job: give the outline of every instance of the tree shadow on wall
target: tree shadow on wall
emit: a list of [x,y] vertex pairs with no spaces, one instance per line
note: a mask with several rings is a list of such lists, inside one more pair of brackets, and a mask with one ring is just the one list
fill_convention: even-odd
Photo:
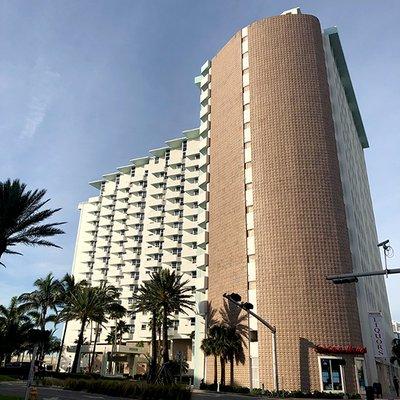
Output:
[[248,315],[240,309],[229,302],[225,301],[222,309],[220,309],[220,313],[222,320],[222,324],[227,327],[228,342],[230,342],[230,347],[226,355],[226,360],[229,361],[230,369],[230,385],[232,386],[235,384],[234,379],[234,364],[238,365],[239,363],[243,365],[246,360],[245,350],[248,346],[249,331],[248,322]]
[[207,301],[207,312],[205,318],[206,326],[206,330],[208,331],[210,327],[217,324],[219,322],[217,318],[217,311],[214,307],[213,309],[212,303],[211,301]]
[[[220,381],[222,385],[225,385],[225,364],[229,361],[230,369],[230,384],[234,385],[234,365],[244,364],[246,359],[245,352],[245,348],[247,348],[248,330],[248,318],[246,313],[227,302],[218,310],[212,307],[211,302],[208,302],[208,309],[206,317],[207,329],[207,337],[204,341],[208,341],[207,346],[211,343],[214,350],[212,354],[220,359],[220,373],[221,377]],[[215,372],[217,362],[215,357]],[[216,381],[216,371],[214,380]]]
[[223,306],[220,310],[221,319],[221,323],[233,329],[240,335],[242,339],[242,343],[247,347],[247,342],[243,339],[248,339],[248,335],[249,330],[248,325],[248,315],[244,311],[225,300]]
[[311,388],[310,370],[309,368],[310,358],[309,354],[311,349],[315,348],[315,344],[305,338],[300,337],[299,342],[299,348],[300,380],[301,392],[310,392]]

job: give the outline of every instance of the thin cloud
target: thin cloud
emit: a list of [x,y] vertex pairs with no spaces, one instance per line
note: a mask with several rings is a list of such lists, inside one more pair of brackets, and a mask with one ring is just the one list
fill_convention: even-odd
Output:
[[31,90],[28,108],[28,112],[26,117],[24,126],[20,134],[20,138],[32,138],[35,134],[38,128],[43,121],[56,91],[58,81],[60,77],[60,74],[51,70],[49,66],[41,59],[38,59],[32,71],[31,84]]

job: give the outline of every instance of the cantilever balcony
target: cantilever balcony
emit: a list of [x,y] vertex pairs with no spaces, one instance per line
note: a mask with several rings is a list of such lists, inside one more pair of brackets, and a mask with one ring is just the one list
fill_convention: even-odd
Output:
[[209,257],[207,253],[204,252],[204,249],[199,248],[197,252],[197,257],[196,261],[197,267],[203,270],[204,271],[207,269],[209,261]]

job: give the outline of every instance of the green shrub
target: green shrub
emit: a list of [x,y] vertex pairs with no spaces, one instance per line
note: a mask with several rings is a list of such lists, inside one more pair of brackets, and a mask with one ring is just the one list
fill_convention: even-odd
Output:
[[44,374],[45,377],[48,377],[60,379],[70,379],[68,378],[77,379],[96,379],[109,380],[122,381],[126,380],[126,378],[120,377],[102,377],[100,374],[96,373],[68,373],[64,372],[46,371]]
[[50,380],[45,382],[51,382],[51,379],[66,389],[78,391],[84,390],[90,393],[103,394],[108,395],[134,398],[144,400],[189,400],[191,397],[191,390],[185,386],[175,385],[159,385],[128,381],[127,380],[121,381],[102,379],[74,379],[70,378],[66,379],[44,378]]
[[225,392],[238,393],[245,394],[250,393],[250,389],[248,387],[236,386],[230,386],[226,385],[224,386],[220,386],[220,391]]
[[88,386],[92,382],[100,382],[100,381],[92,379],[82,379],[68,378],[64,381],[63,386],[65,388],[71,390],[79,391],[83,390],[87,390]]
[[[220,385],[220,392],[225,392],[240,393],[245,394],[249,393],[254,396],[261,396],[269,398],[303,398],[326,399],[344,399],[344,394],[340,393],[321,392],[317,391],[312,392],[292,391],[280,390],[279,394],[275,391],[264,390],[260,388],[256,388],[251,390],[247,387],[227,386]],[[200,389],[213,391],[217,391],[217,385],[213,384],[207,384],[203,383],[200,385]],[[361,398],[359,394],[347,394],[347,399],[359,399]]]
[[64,380],[56,378],[45,377],[37,383],[41,384],[43,386],[56,386],[63,387],[64,381]]
[[0,382],[9,381],[13,381],[17,380],[16,378],[11,376],[5,375],[0,375]]

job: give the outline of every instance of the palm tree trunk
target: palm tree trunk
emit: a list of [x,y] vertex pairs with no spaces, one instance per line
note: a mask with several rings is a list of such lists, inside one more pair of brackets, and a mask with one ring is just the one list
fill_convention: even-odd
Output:
[[68,321],[66,321],[65,324],[64,330],[60,346],[60,349],[57,362],[56,371],[57,372],[59,372],[60,366],[61,361],[62,357],[63,350],[65,338],[68,325]]
[[164,364],[169,362],[169,358],[168,341],[168,316],[167,311],[164,307],[163,312],[163,362]]
[[214,385],[217,385],[218,383],[218,360],[216,355],[214,355]]
[[80,334],[79,332],[78,340],[75,353],[74,360],[72,366],[71,373],[76,373],[77,371],[80,355],[81,348],[83,343],[84,329],[85,331],[86,322],[86,318],[82,320]]
[[233,354],[229,356],[230,368],[230,386],[234,386],[234,358]]
[[91,360],[89,366],[89,373],[91,373],[93,368],[94,363],[96,354],[96,349],[99,333],[99,324],[97,324],[95,331],[95,337],[92,354]]
[[114,339],[112,343],[112,346],[111,351],[109,364],[108,369],[109,374],[111,375],[113,370],[112,365],[113,361],[112,360],[114,356],[116,341],[117,329],[117,325],[118,321],[117,318],[115,324]]
[[159,354],[157,355],[158,363],[159,361],[161,364],[162,353],[163,346],[162,341],[162,325],[161,323],[157,325],[158,342],[159,350]]
[[152,337],[151,341],[152,349],[152,355],[150,373],[150,382],[154,382],[156,376],[157,364],[157,312],[153,310],[152,321],[151,331]]
[[220,358],[221,372],[221,377],[220,382],[223,387],[225,384],[225,361],[224,357],[221,356]]
[[[42,311],[42,320],[40,326],[41,324],[40,328],[43,335],[45,331],[45,330],[47,310],[46,306]],[[45,354],[44,355],[45,349],[45,345],[44,340],[40,345],[37,359],[43,362]]]

